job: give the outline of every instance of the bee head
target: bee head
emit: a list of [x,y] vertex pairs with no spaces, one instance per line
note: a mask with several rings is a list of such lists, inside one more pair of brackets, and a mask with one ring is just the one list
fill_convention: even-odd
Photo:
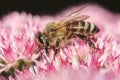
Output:
[[40,32],[38,32],[36,36],[37,40],[38,43],[42,46],[43,46],[45,42],[44,35]]

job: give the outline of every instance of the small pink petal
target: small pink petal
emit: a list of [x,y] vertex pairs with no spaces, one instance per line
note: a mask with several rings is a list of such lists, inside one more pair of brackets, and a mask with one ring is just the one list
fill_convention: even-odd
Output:
[[35,49],[35,43],[31,43],[31,41],[29,39],[28,41],[25,45],[25,49],[23,53],[23,55],[29,58],[31,57]]
[[27,70],[21,71],[23,72],[17,71],[17,76],[18,76],[20,80],[34,80],[34,76],[33,75],[30,71],[26,69]]
[[12,49],[9,45],[8,47],[3,48],[4,54],[5,59],[9,62],[14,62],[16,60],[17,56],[17,55]]

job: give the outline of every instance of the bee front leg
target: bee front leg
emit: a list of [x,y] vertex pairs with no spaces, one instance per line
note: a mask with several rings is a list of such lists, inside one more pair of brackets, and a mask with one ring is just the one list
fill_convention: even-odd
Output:
[[48,56],[49,52],[48,50],[50,46],[49,47],[49,42],[47,38],[46,41],[44,42],[46,42],[44,46],[45,47],[45,51]]
[[42,56],[42,57],[46,59],[47,62],[47,57],[49,54],[49,50],[50,48],[48,39],[46,39],[44,44],[45,54],[44,53],[40,55]]
[[49,54],[48,49],[49,48],[45,47],[45,51],[47,55]]
[[55,61],[55,57],[59,48],[60,39],[57,39],[55,49],[53,58],[54,58]]

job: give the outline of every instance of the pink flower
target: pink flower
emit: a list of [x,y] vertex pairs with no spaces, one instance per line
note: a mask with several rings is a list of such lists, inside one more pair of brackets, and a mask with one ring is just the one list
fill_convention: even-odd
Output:
[[[120,56],[120,39],[119,41],[120,35],[119,37],[120,31],[120,15],[110,12],[95,4],[89,4],[89,6],[84,9],[80,12],[80,15],[88,15],[91,17],[90,18],[86,20],[92,23],[97,25],[97,26],[100,30],[100,32],[94,36],[93,40],[97,49],[93,49],[89,47],[89,45],[85,43],[86,42],[78,38],[73,39],[69,42],[62,48],[60,48],[60,52],[55,56],[55,60],[53,60],[53,49],[50,50],[50,52],[49,56],[46,55],[44,50],[38,51],[38,44],[35,39],[35,35],[38,31],[42,31],[47,23],[50,22],[54,21],[58,21],[62,19],[70,13],[81,7],[82,5],[75,7],[73,7],[68,9],[56,16],[32,16],[32,14],[21,13],[15,12],[11,13],[6,16],[3,17],[0,21],[0,80],[53,80],[85,80],[119,80],[120,74],[120,60],[119,62]],[[45,55],[43,56],[40,55]]]

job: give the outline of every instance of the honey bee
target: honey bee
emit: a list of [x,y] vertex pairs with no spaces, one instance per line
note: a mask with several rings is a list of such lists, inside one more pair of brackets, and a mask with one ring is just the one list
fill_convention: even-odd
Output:
[[[86,21],[84,21],[90,17],[91,16],[86,15],[82,15],[78,16],[78,17],[74,17],[75,16],[75,15],[79,14],[79,12],[85,8],[87,7],[85,6],[81,7],[81,8],[77,10],[65,17],[66,18],[58,22],[53,22],[49,23],[46,25],[44,30],[42,31],[44,32],[40,32],[40,31],[36,34],[36,38],[40,46],[41,47],[45,49],[46,53],[49,53],[49,51],[48,51],[50,47],[54,47],[55,48],[54,53],[54,58],[57,52],[58,52],[59,48],[64,46],[66,42],[67,42],[71,39],[75,37],[79,37],[81,40],[85,40],[88,44],[90,47],[95,48],[95,45],[94,44],[89,37],[92,36],[93,36],[97,33],[99,32],[98,26],[97,28],[96,25]],[[73,18],[70,17],[73,17]]]

